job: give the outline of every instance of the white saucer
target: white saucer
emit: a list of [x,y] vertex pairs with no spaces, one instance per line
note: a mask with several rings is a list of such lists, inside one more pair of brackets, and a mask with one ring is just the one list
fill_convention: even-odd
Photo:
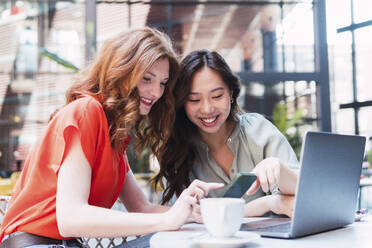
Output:
[[244,247],[245,245],[253,240],[257,239],[261,236],[255,233],[242,231],[238,231],[233,237],[221,238],[211,236],[208,234],[201,237],[193,240],[194,247],[198,247],[202,248],[213,247],[217,248],[221,247],[228,248],[233,248]]

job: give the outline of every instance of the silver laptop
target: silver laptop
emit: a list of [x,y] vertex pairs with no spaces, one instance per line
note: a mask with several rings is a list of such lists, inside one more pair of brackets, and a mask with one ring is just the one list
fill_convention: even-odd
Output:
[[242,225],[241,230],[245,231],[254,231],[265,237],[288,238],[294,238],[339,228],[354,222],[362,164],[365,146],[365,137],[353,135],[342,135],[330,133],[314,132],[307,132],[304,138],[304,142],[302,147],[300,172],[297,185],[293,217],[291,221],[289,218],[271,218],[264,220],[247,223]]

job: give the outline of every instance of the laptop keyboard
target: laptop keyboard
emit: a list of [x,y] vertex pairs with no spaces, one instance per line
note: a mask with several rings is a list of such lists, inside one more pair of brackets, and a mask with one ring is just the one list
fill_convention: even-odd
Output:
[[289,218],[271,218],[273,219],[268,219],[250,222],[242,224],[241,229],[239,230],[244,231],[267,232],[281,232],[286,233],[290,231],[291,226],[291,222]]

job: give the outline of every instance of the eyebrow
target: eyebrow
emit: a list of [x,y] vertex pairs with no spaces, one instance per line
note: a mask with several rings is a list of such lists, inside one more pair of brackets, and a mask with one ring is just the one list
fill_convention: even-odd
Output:
[[[145,72],[151,75],[156,78],[157,77],[156,74],[153,73],[148,71],[149,72]],[[162,79],[166,81],[170,78],[169,77],[166,78]]]
[[[217,92],[215,91],[221,90],[225,90],[225,88],[223,87],[220,87],[216,88],[210,91],[210,93]],[[201,93],[194,92],[190,92],[189,95],[197,95]]]

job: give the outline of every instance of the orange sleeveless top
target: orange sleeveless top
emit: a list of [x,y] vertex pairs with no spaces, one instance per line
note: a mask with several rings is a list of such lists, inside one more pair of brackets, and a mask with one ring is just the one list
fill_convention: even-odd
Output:
[[[13,191],[12,198],[1,225],[0,242],[6,234],[21,231],[43,236],[60,239],[65,239],[59,233],[56,218],[56,200],[57,180],[59,169],[64,160],[66,149],[70,144],[71,131],[78,131],[81,138],[82,149],[92,169],[91,186],[88,204],[100,207],[111,208],[117,199],[124,183],[126,175],[130,168],[127,160],[126,153],[122,154],[112,148],[108,131],[108,122],[100,102],[92,96],[85,96],[74,101],[60,109],[48,125],[44,134],[28,155],[22,172]],[[125,149],[129,142],[129,138],[125,143]]]

